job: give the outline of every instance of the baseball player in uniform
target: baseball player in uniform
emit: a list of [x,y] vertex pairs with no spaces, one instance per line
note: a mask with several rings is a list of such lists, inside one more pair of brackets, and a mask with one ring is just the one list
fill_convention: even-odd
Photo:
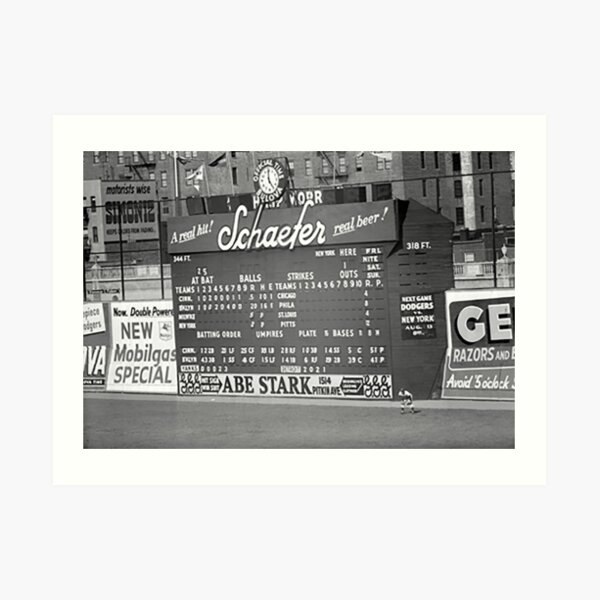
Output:
[[413,401],[413,396],[407,389],[401,388],[398,393],[398,397],[399,397],[401,405],[400,406],[401,413],[404,413],[404,408],[409,409],[414,415],[415,411]]

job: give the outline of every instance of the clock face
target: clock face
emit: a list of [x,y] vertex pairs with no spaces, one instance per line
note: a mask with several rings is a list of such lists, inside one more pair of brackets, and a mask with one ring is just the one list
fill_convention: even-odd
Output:
[[261,171],[259,175],[259,185],[261,190],[266,194],[273,194],[278,189],[279,185],[279,176],[275,168],[267,165]]
[[287,168],[281,160],[275,159],[265,159],[257,165],[254,173],[253,178],[256,195],[257,200],[262,204],[270,204],[281,201],[288,183],[288,173]]

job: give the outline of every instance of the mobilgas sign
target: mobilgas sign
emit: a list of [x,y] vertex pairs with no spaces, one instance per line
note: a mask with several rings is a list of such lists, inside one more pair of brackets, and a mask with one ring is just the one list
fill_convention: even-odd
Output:
[[159,301],[114,303],[110,305],[111,319],[112,356],[108,371],[107,391],[141,391],[163,393],[177,393],[175,344],[173,326],[173,306],[170,300]]
[[515,382],[515,319],[514,290],[480,290],[446,291],[448,339],[448,347],[444,373],[443,398],[452,398],[514,400]]
[[297,247],[339,244],[349,244],[393,241],[397,240],[397,222],[394,201],[340,205],[315,205],[312,201],[308,201],[300,208],[281,209],[274,211],[264,211],[261,205],[256,212],[251,212],[244,206],[239,206],[234,214],[225,214],[176,218],[168,220],[169,254],[179,254],[206,252],[286,248],[292,250]]

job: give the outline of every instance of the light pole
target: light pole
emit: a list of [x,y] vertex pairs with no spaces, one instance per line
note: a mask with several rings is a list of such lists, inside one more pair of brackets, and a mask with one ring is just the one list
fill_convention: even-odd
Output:
[[491,191],[491,205],[492,237],[493,261],[493,287],[496,288],[497,286],[497,276],[496,253],[496,242],[495,219],[495,206],[494,183],[494,173],[490,171]]

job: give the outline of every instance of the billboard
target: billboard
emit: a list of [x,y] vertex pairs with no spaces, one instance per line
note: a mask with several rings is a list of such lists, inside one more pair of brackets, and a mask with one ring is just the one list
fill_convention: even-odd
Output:
[[109,355],[109,341],[107,323],[107,307],[101,303],[85,303],[83,307],[83,384],[86,389],[105,389],[107,369]]
[[478,399],[483,400],[514,400],[515,388],[515,297],[513,288],[493,290],[452,290],[446,292],[446,315],[448,347],[445,359],[442,398]]
[[[123,241],[135,241],[155,239],[159,238],[159,207],[157,202],[156,185],[155,181],[101,181],[101,200],[103,207],[104,242],[119,242],[121,236]],[[119,234],[119,212],[121,216],[121,231]]]
[[88,228],[88,234],[91,245],[91,250],[95,256],[104,261],[106,257],[101,254],[105,251],[104,242],[104,227],[102,203],[102,182],[99,180],[84,180],[83,185],[83,198],[84,206],[87,210],[87,214],[89,219]]
[[175,351],[175,342],[173,332],[173,309],[171,300],[164,301],[132,302],[118,302],[110,304],[112,351],[108,372],[107,391],[121,391],[163,393],[177,393]]
[[225,373],[204,374],[196,372],[187,372],[183,371],[180,375],[179,391],[180,395],[231,395],[258,396],[336,397],[350,399],[390,399],[392,394],[392,380],[390,374],[340,375],[265,374],[247,373],[241,374]]
[[398,236],[395,203],[391,201],[337,205],[318,205],[311,201],[306,201],[301,208],[266,210],[263,204],[253,213],[243,204],[233,213],[171,218],[168,223],[169,253],[174,254],[270,249],[280,248],[290,250],[300,247],[392,241],[396,241]]

